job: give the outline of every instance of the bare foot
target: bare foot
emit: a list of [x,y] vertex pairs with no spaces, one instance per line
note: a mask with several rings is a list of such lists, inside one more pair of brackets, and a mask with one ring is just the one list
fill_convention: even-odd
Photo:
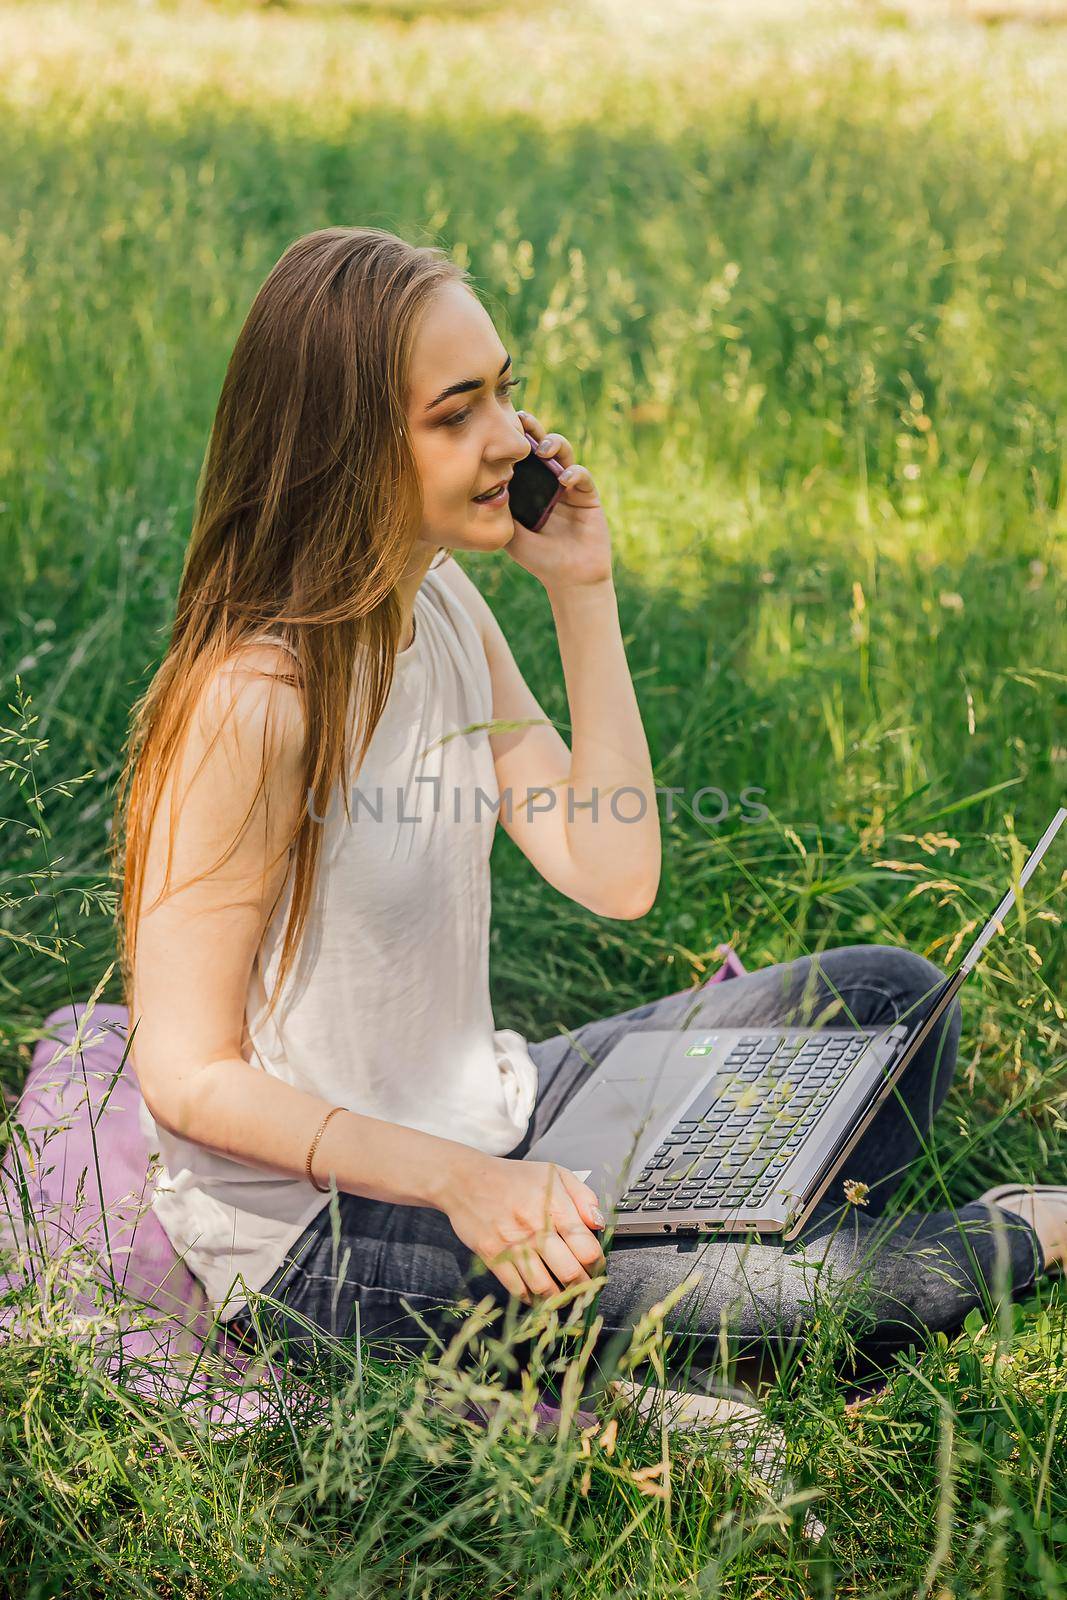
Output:
[[1047,1268],[1057,1266],[1062,1270],[1067,1262],[1067,1187],[1049,1186],[1002,1185],[1003,1195],[996,1189],[988,1191],[981,1198],[1021,1217],[1033,1227],[1041,1243]]

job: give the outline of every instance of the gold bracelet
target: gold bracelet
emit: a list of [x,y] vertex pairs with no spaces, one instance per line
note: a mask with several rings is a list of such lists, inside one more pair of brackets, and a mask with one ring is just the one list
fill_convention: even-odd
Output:
[[312,1174],[312,1159],[328,1122],[335,1113],[346,1108],[337,1104],[325,1116],[316,1133],[308,1151],[305,1166],[307,1180],[317,1190],[322,1193],[330,1193],[330,1185],[323,1186],[316,1182]]

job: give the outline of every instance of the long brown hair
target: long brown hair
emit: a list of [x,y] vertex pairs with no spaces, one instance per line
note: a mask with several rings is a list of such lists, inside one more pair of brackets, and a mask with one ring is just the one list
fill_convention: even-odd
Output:
[[[296,873],[272,1008],[296,955],[308,913],[329,797],[340,779],[347,811],[351,708],[361,727],[357,771],[383,710],[391,686],[403,617],[396,586],[408,566],[421,522],[422,496],[405,417],[411,350],[422,313],[444,282],[470,282],[468,273],[436,246],[415,246],[387,231],[369,227],[330,227],[302,236],[286,249],[256,295],[229,361],[202,469],[169,646],[147,692],[135,703],[112,822],[112,862],[122,879],[117,932],[124,998],[131,1008],[136,935],[150,827],[194,707],[216,670],[261,627],[281,628],[296,648],[295,676],[279,675],[301,694],[305,726],[305,805],[290,838]],[[176,807],[172,807],[162,899],[171,873]],[[266,782],[266,758],[256,795]]]

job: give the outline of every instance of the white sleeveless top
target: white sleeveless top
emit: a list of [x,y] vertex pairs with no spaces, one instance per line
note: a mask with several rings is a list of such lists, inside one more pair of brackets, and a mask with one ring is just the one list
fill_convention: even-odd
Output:
[[[438,572],[429,569],[414,599],[415,639],[398,656],[389,695],[359,773],[348,781],[350,821],[346,821],[339,785],[323,820],[325,831],[308,921],[275,1015],[263,1015],[276,979],[295,875],[293,865],[256,955],[246,996],[244,1057],[262,1070],[348,1109],[503,1155],[522,1141],[536,1099],[537,1071],[521,1033],[495,1028],[489,992],[490,855],[498,814],[499,791],[487,732],[455,732],[492,719],[491,682],[484,646],[472,618]],[[247,1301],[244,1289],[260,1290],[305,1228],[330,1199],[307,1182],[224,1157],[159,1127],[142,1104],[141,1129],[162,1161],[152,1209],[224,1323]],[[285,647],[279,635],[257,635]]]

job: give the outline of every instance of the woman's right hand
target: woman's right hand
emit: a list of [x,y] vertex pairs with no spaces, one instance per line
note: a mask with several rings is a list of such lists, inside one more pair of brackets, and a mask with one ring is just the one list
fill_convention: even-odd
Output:
[[448,1186],[441,1206],[458,1237],[486,1264],[507,1290],[529,1305],[535,1297],[557,1293],[561,1287],[599,1275],[607,1267],[600,1243],[592,1229],[605,1226],[595,1192],[567,1168],[548,1162],[515,1160],[472,1151]]

